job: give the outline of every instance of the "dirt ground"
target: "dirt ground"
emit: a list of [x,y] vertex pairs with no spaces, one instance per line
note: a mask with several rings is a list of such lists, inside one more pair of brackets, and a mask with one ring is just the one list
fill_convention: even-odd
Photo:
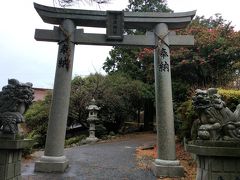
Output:
[[[185,151],[183,145],[178,141],[176,144],[176,151],[177,159],[180,160],[181,165],[184,167],[185,173],[185,177],[179,178],[160,178],[158,179],[165,180],[195,180],[196,174],[196,163],[188,152]],[[145,169],[149,169],[150,171],[150,166],[153,161],[153,160],[157,158],[157,154],[156,145],[155,145],[151,147],[139,147],[136,149],[136,153],[137,163],[140,168]]]

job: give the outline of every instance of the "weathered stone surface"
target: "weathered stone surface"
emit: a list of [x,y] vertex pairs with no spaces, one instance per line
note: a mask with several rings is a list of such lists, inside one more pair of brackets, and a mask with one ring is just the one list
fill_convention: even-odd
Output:
[[[6,170],[5,169],[6,167],[2,165],[0,165],[0,179],[4,179],[5,178],[5,174]],[[0,162],[1,162],[1,161],[0,160]]]
[[1,92],[0,93],[0,137],[10,138],[14,139],[16,134],[18,133],[18,124],[24,122],[24,119],[23,114],[27,109],[32,102],[34,93],[32,88],[32,84],[30,83],[20,83],[18,80],[14,79],[9,79],[8,81],[8,85],[7,85],[3,87]]
[[1,139],[0,137],[0,149],[24,149],[24,148],[33,144],[33,140],[29,139],[12,140]]
[[240,159],[239,157],[237,158],[221,157],[217,156],[213,157],[209,156],[198,156],[198,157],[197,161],[201,161],[208,164],[208,166],[202,166],[198,167],[198,170],[196,179],[199,180],[215,180],[222,177],[225,180],[231,180],[234,176],[234,179],[240,177],[240,169],[238,169],[236,165],[237,163]]
[[[106,11],[100,11],[82,10],[76,9],[58,8],[45,6],[38,4],[34,3],[34,6],[40,16],[44,22],[52,24],[61,24],[64,19],[72,19],[77,26],[98,27],[106,27],[107,13]],[[167,23],[170,29],[175,29],[184,28],[190,23],[192,19],[195,15],[196,11],[189,11],[191,12],[175,13],[170,13],[148,12],[124,12],[124,28],[128,28],[132,29],[141,28],[153,29],[158,23]]]
[[[75,44],[88,45],[98,45],[113,46],[117,45],[126,46],[149,47],[153,48],[156,47],[155,38],[155,37],[154,33],[146,33],[146,35],[124,35],[122,41],[106,41],[106,35],[104,34],[84,33],[83,29],[76,29],[74,32],[74,37],[75,37],[73,41]],[[60,30],[58,27],[54,27],[54,29],[52,30],[36,29],[35,32],[35,36],[34,36],[37,41],[42,41],[57,42],[61,41],[60,36]],[[194,45],[194,37],[190,35],[169,35],[169,46],[175,46],[173,47],[182,46],[190,46]]]
[[68,166],[69,164],[69,162],[65,156],[58,157],[46,156],[42,156],[39,160],[35,162],[35,169],[33,170],[40,172],[64,172]]
[[89,116],[88,116],[87,120],[89,123],[89,137],[86,138],[86,142],[89,143],[94,143],[98,141],[98,139],[99,138],[95,137],[95,130],[96,132],[95,124],[98,120],[99,122],[98,113],[99,109],[100,111],[100,107],[97,106],[96,103],[95,99],[93,98],[90,103],[88,107],[86,108],[89,112]]
[[212,159],[212,164],[214,164],[214,166],[212,166],[212,171],[216,172],[220,172],[223,171],[224,167],[223,169],[223,164],[221,159],[214,158],[216,159]]
[[225,102],[221,98],[221,96],[216,92],[219,91],[215,88],[209,88],[208,90],[204,90],[198,89],[196,91],[195,96],[193,96],[193,105],[195,109],[199,116],[199,118],[194,124],[197,126],[193,130],[194,134],[198,134],[198,139],[207,140],[222,140],[231,141],[236,140],[240,141],[240,104],[233,113],[228,107],[227,109]]
[[155,176],[160,177],[183,177],[184,175],[184,169],[181,165],[175,166],[159,165],[154,162],[153,161],[151,168],[152,171]]
[[8,164],[7,167],[7,179],[10,179],[14,177],[15,176],[14,172],[15,172],[14,166],[15,168],[15,164]]
[[187,147],[187,151],[191,152],[195,154],[203,155],[214,156],[226,156],[233,157],[240,156],[240,148],[228,147],[217,147],[201,146],[193,144],[189,144]]
[[3,139],[5,140],[0,140],[0,179],[3,180],[16,180],[21,179],[21,155],[22,149],[32,144],[34,142],[30,140],[9,140]]
[[52,163],[40,161],[36,161],[35,164],[35,171],[40,172],[64,172],[67,168],[69,164],[69,162],[67,161],[60,163]]
[[240,170],[239,166],[240,158],[240,148],[239,143],[237,146],[236,142],[232,142],[232,143],[228,141],[227,142],[211,141],[206,141],[206,143],[204,146],[204,141],[200,140],[202,141],[196,141],[190,142],[187,146],[187,151],[188,151],[197,155],[197,165],[198,167],[196,180],[215,180],[221,178],[224,180],[231,180],[231,179],[235,180],[240,177]]
[[166,24],[163,23],[156,26],[155,30],[158,48],[154,50],[154,61],[155,81],[156,113],[157,135],[157,158],[152,165],[152,170],[155,175],[159,177],[163,176],[174,177],[178,176],[179,177],[184,175],[183,171],[183,167],[176,163],[175,141],[174,128],[173,112],[172,97],[171,76],[170,59],[170,54],[168,45],[169,43],[168,32],[168,28]]
[[51,110],[50,112],[48,126],[46,142],[44,156],[47,157],[51,157],[53,161],[46,161],[46,158],[42,157],[38,162],[37,160],[35,167],[35,171],[40,170],[47,170],[47,168],[43,168],[44,164],[51,169],[52,172],[56,170],[57,172],[61,171],[69,165],[67,159],[62,162],[56,162],[53,160],[58,160],[58,158],[64,156],[64,145],[68,113],[71,84],[72,73],[73,63],[74,49],[75,45],[71,42],[74,40],[74,34],[70,34],[75,30],[75,26],[72,20],[67,19],[62,22],[61,29],[61,36],[64,40],[59,43],[59,47],[55,78],[54,85]]
[[[157,35],[158,48],[154,50],[154,57],[155,87],[156,109],[156,115],[157,135],[158,159],[169,160],[176,160],[175,145],[174,124],[173,115],[172,92],[171,79],[170,56],[169,48],[167,45],[169,42],[167,34],[168,34],[168,28],[166,24],[163,23],[156,26],[155,32]],[[162,56],[160,52],[165,51],[166,55]],[[161,41],[158,36],[162,38],[165,43],[161,43]]]

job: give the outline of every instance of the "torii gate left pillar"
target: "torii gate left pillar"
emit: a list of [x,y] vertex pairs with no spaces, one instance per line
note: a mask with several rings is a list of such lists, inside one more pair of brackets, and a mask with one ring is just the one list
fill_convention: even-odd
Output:
[[[64,154],[64,141],[66,129],[72,71],[74,47],[74,44],[99,45],[106,45],[135,46],[155,48],[154,59],[155,81],[156,107],[157,131],[157,146],[158,156],[153,164],[152,169],[156,176],[166,176],[170,177],[183,176],[183,168],[176,159],[172,99],[170,59],[169,46],[186,46],[195,44],[193,36],[180,36],[169,33],[169,30],[184,28],[189,24],[195,14],[195,11],[182,13],[163,13],[151,12],[147,13],[141,12],[123,12],[109,11],[111,12],[55,8],[34,4],[35,8],[44,22],[60,25],[59,27],[54,27],[54,30],[46,30],[36,29],[35,34],[35,40],[44,41],[58,42],[59,46],[58,57],[55,78],[51,111],[49,120],[47,136],[44,155],[35,165],[35,171],[52,172],[63,172],[68,165],[68,161]],[[83,32],[83,29],[76,29],[76,26],[101,27],[107,27],[107,34],[88,34]],[[137,29],[142,28],[153,30],[155,32],[149,32],[144,35],[123,35],[123,29]]]
[[75,44],[73,43],[74,37],[75,26],[72,20],[67,19],[62,21],[61,28],[61,33],[59,33],[59,44],[58,55],[56,67],[54,86],[52,97],[52,102],[49,117],[48,127],[44,155],[36,162],[35,167],[35,171],[52,172],[62,172],[66,169],[68,165],[68,161],[64,154],[64,148],[66,128],[70,96],[71,86],[72,72],[73,66],[74,48]]

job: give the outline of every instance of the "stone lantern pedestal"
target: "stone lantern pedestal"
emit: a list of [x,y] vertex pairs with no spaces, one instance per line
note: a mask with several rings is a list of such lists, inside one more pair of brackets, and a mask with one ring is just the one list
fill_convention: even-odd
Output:
[[199,140],[197,141],[191,141],[186,147],[188,152],[195,154],[196,154],[197,160],[197,173],[196,180],[240,180],[240,146],[239,141],[213,141]]
[[95,122],[91,122],[93,123],[90,123],[89,133],[89,137],[86,138],[86,141],[91,143],[92,142],[97,142],[98,140],[98,139],[95,135],[95,129],[96,131],[95,126]]
[[32,140],[26,139],[18,140],[14,140],[3,138],[0,137],[0,179],[3,180],[21,180],[21,166],[22,150],[27,147],[31,145],[33,142]]
[[97,142],[99,138],[95,137],[95,123],[99,120],[97,116],[98,112],[100,109],[97,105],[96,107],[96,103],[95,99],[92,99],[89,106],[88,105],[87,109],[89,112],[89,116],[87,120],[88,121],[90,125],[89,130],[89,137],[87,138],[86,139],[87,142],[92,143]]

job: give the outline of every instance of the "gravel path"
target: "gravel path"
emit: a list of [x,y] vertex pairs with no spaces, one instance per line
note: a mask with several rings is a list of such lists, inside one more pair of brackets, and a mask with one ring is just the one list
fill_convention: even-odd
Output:
[[[148,144],[154,143],[156,135],[152,134],[138,134],[132,135],[119,139],[108,142],[103,142],[92,145],[86,145],[70,148],[65,149],[65,154],[69,160],[70,166],[64,173],[37,173],[33,171],[34,167],[34,162],[32,161],[24,162],[22,165],[22,172],[23,180],[153,180],[157,179],[153,175],[151,171],[139,169],[136,164],[135,153],[136,148],[143,145]],[[42,152],[35,153],[36,158],[42,155]]]

